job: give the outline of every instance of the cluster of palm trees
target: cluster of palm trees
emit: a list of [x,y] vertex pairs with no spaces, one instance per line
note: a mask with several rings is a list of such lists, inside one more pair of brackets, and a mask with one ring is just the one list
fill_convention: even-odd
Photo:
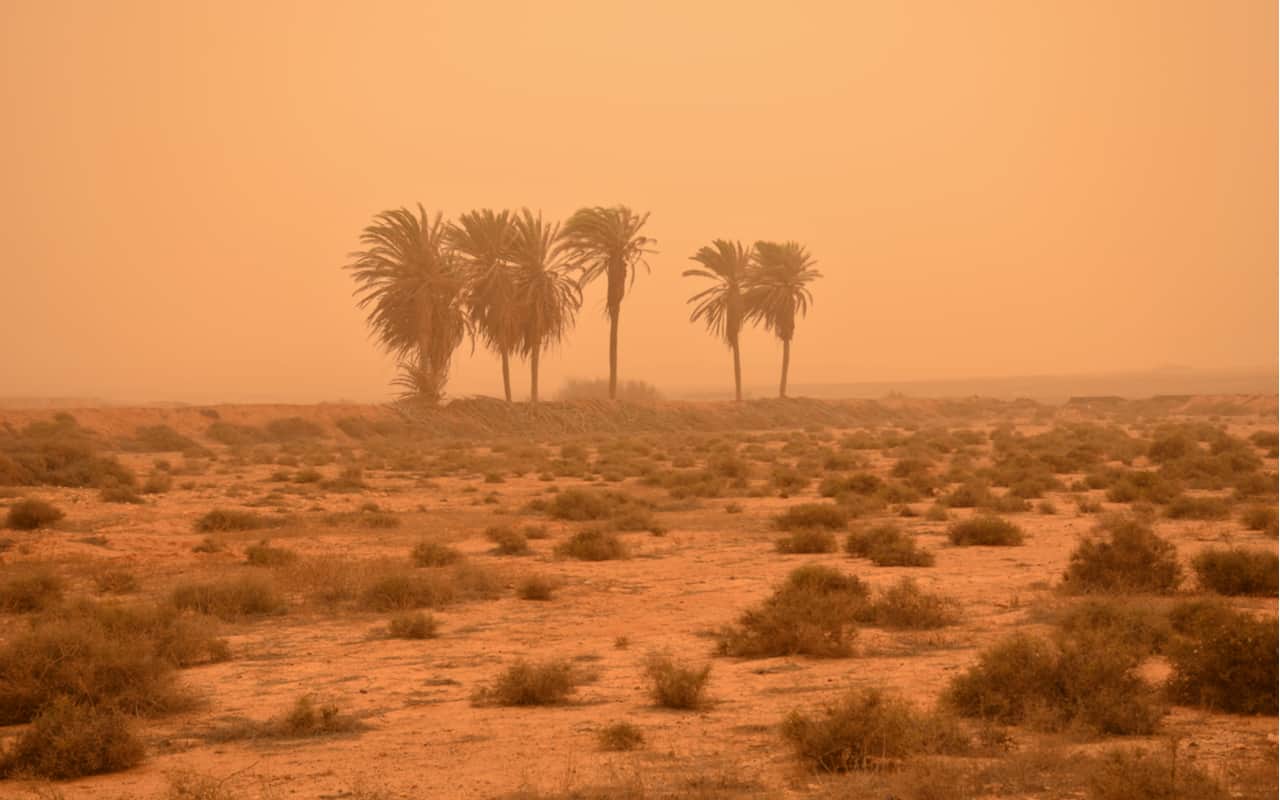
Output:
[[[656,241],[642,233],[648,217],[624,206],[579,208],[562,226],[530,211],[474,210],[451,222],[418,206],[417,213],[405,208],[383,211],[360,234],[364,250],[353,253],[348,266],[357,284],[356,295],[377,340],[398,359],[400,374],[396,381],[407,397],[437,403],[443,396],[454,351],[470,337],[500,356],[505,397],[511,401],[510,358],[527,358],[530,368],[530,400],[537,403],[540,354],[563,340],[574,326],[586,285],[603,276],[606,284],[605,310],[610,322],[609,396],[617,398],[618,326],[623,300]],[[691,257],[703,267],[686,271],[684,275],[710,278],[717,283],[689,299],[695,306],[690,320],[704,322],[733,352],[736,398],[742,400],[739,336],[745,323],[762,324],[784,343],[780,396],[785,397],[791,343],[797,317],[805,314],[813,299],[806,284],[820,276],[805,248],[794,242],[758,242],[750,249],[737,242],[717,240]]]

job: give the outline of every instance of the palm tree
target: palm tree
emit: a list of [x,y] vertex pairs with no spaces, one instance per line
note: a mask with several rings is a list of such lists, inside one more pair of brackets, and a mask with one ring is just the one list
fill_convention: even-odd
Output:
[[607,280],[606,311],[610,320],[609,360],[610,364],[609,399],[616,399],[618,327],[621,304],[627,290],[633,284],[638,266],[648,267],[644,257],[653,251],[648,247],[656,242],[640,233],[648,218],[648,213],[638,215],[625,206],[583,208],[574,213],[563,227],[572,263],[581,270],[580,284],[585,284],[604,274]]
[[358,308],[369,309],[367,319],[373,333],[387,351],[398,358],[405,375],[398,381],[417,399],[437,403],[443,396],[452,355],[469,331],[463,301],[464,275],[458,260],[446,245],[446,226],[439,213],[431,218],[419,203],[417,216],[406,207],[382,212],[363,231],[359,240],[367,249],[350,254],[353,261],[345,267],[351,270],[357,285]]
[[510,354],[519,347],[520,328],[515,310],[516,300],[510,256],[514,231],[512,214],[508,211],[495,212],[489,208],[462,214],[457,222],[449,227],[447,237],[449,243],[461,257],[466,275],[465,301],[469,320],[473,329],[489,348],[500,355],[504,393],[508,403],[512,398],[509,361]]
[[743,299],[741,290],[744,282],[749,279],[753,264],[753,253],[741,243],[718,239],[709,246],[703,246],[690,258],[701,264],[703,268],[685,270],[682,276],[707,278],[717,282],[691,297],[687,302],[696,304],[690,316],[691,323],[702,319],[712,334],[722,339],[732,349],[736,400],[742,402],[742,386],[739,338],[744,319]]
[[783,243],[760,241],[755,244],[756,267],[745,284],[743,295],[746,321],[762,323],[783,342],[783,355],[779,396],[785,399],[790,357],[790,345],[794,334],[797,315],[804,316],[814,300],[806,284],[822,276],[814,267],[816,263],[801,244],[793,241]]
[[529,358],[531,372],[530,401],[537,404],[540,354],[548,346],[560,342],[573,325],[582,301],[581,287],[570,275],[569,246],[562,236],[559,223],[544,222],[540,213],[536,216],[526,207],[514,220],[513,226],[515,231],[512,259],[514,267],[514,284],[520,299],[518,314],[521,349]]

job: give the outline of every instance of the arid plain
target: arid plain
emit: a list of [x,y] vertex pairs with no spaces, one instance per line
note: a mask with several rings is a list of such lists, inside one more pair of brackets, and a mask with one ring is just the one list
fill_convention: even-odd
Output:
[[[1185,397],[1056,405],[976,400],[790,401],[614,407],[604,402],[514,409],[491,401],[465,401],[418,416],[376,406],[236,406],[0,411],[0,515],[33,497],[63,513],[32,530],[0,530],[0,707],[9,723],[0,733],[9,762],[0,797],[129,798],[840,798],[1275,797],[1277,748],[1275,707],[1276,397]],[[148,624],[101,625],[139,649],[165,640],[146,669],[165,702],[90,697],[111,680],[89,669],[67,679],[82,711],[102,699],[143,746],[124,770],[60,781],[37,777],[50,758],[19,759],[29,729],[14,697],[42,680],[29,674],[41,633],[107,613],[82,604],[147,608]],[[1180,572],[1147,584],[1142,557],[1114,568],[1135,583],[1099,584],[1079,550],[1127,525],[1174,548],[1151,551]],[[1198,613],[1220,627],[1270,617],[1271,659],[1238,664],[1235,688],[1212,685],[1218,667],[1195,660],[1220,641],[1191,621]],[[1042,642],[1041,655],[1064,671],[1063,686],[1028,699],[1001,696],[998,657],[1009,641]],[[858,578],[843,604],[782,597],[793,571],[811,564],[824,581]],[[1218,577],[1236,567],[1196,557],[1207,551],[1270,559],[1270,587]],[[1271,696],[1239,703],[1233,690],[1270,669]],[[51,663],[90,657],[66,643]],[[1124,655],[1100,665],[1089,658],[1113,647]],[[1003,536],[1001,545],[982,544],[983,525]],[[1142,794],[1167,778],[1177,794]],[[46,712],[29,698],[27,719]],[[34,452],[50,473],[35,476]]]

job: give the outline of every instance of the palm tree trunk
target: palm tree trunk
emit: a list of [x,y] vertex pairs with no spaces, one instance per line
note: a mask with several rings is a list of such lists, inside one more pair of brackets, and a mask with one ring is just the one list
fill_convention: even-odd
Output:
[[781,398],[787,398],[787,381],[789,368],[790,354],[790,339],[783,339],[783,355],[779,396]]
[[610,333],[609,356],[610,371],[609,386],[609,399],[616,400],[617,395],[617,373],[618,351],[618,328],[620,308],[610,313]]
[[531,376],[530,402],[534,404],[538,403],[539,399],[538,392],[538,382],[540,347],[540,343],[536,343],[532,349],[530,354]]
[[732,347],[735,385],[735,398],[736,402],[742,402],[742,385],[740,355],[740,348],[738,343],[734,342]]
[[505,349],[501,353],[501,362],[504,391],[506,402],[510,403],[512,400],[512,395],[509,364],[509,354]]

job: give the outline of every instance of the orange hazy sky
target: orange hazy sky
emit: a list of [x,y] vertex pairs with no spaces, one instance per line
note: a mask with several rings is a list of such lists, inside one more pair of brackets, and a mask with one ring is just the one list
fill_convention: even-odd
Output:
[[[1173,363],[1206,367],[1277,363],[1277,15],[1274,1],[927,0],[813,3],[671,2],[95,2],[8,0],[0,4],[0,238],[4,255],[0,395],[95,395],[114,399],[257,400],[379,399],[390,396],[391,363],[371,343],[342,265],[374,212],[419,201],[450,216],[475,207],[534,207],[561,219],[580,205],[624,203],[647,212],[660,251],[622,306],[621,374],[674,388],[730,388],[728,351],[688,321],[688,256],[713,237],[795,239],[807,244],[825,276],[793,344],[792,383],[1109,371]],[[543,386],[608,373],[602,285],[594,285],[571,341],[544,359]],[[501,393],[496,359],[463,349],[456,359],[450,393]],[[781,347],[759,331],[744,338],[746,384],[774,386]]]

